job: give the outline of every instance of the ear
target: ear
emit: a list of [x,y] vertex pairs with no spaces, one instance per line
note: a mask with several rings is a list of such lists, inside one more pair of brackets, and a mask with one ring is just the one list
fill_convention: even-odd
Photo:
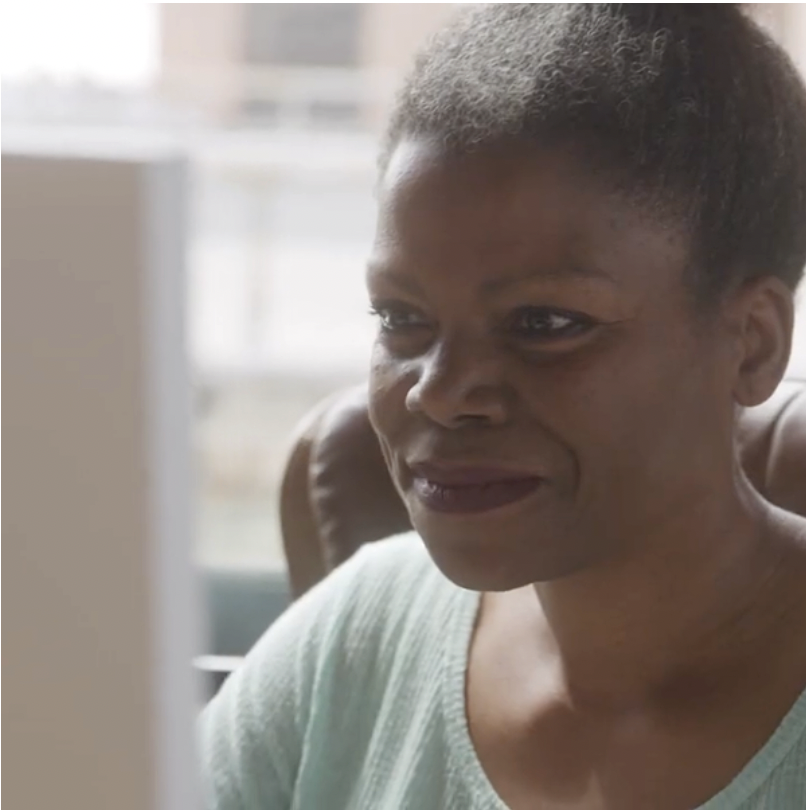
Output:
[[766,276],[749,281],[734,293],[728,306],[732,330],[735,337],[736,361],[734,383],[734,396],[737,404],[748,407],[760,404],[772,395],[783,377],[789,360],[794,319],[794,296],[789,287],[778,278]]

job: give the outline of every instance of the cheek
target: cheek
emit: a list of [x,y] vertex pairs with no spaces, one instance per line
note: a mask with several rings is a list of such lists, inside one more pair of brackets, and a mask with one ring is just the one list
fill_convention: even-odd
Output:
[[405,364],[392,358],[379,343],[375,343],[372,353],[369,380],[369,413],[370,421],[380,440],[385,454],[389,452],[389,445],[404,429],[407,414],[406,403],[406,396],[412,384],[412,374]]
[[700,387],[699,372],[693,368],[691,354],[678,342],[638,339],[632,335],[556,363],[527,370],[522,380],[525,397],[532,405],[532,416],[545,424],[576,458],[583,474],[604,474],[619,469],[625,473],[631,469],[638,470],[656,456],[686,452],[691,438],[691,421],[697,418],[699,397],[691,390]]

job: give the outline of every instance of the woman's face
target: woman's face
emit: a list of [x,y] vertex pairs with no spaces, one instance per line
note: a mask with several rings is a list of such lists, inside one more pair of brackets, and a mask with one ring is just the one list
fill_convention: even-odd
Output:
[[460,585],[479,590],[503,590],[557,578],[627,553],[660,526],[707,497],[709,488],[730,473],[733,411],[727,340],[723,339],[717,313],[708,324],[697,316],[682,277],[689,250],[683,233],[658,223],[609,193],[570,159],[558,153],[518,145],[449,158],[428,142],[405,142],[396,149],[381,187],[378,230],[368,273],[369,294],[380,321],[371,370],[370,413],[390,470],[416,527],[442,570]]

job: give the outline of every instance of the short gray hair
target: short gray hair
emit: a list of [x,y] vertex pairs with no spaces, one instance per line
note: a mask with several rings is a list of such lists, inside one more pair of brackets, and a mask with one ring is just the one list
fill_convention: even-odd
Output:
[[396,101],[380,158],[381,171],[401,139],[422,136],[438,139],[448,150],[467,151],[508,139],[566,148],[614,181],[621,190],[669,216],[672,211],[691,233],[698,288],[713,297],[743,279],[772,273],[795,288],[806,264],[806,89],[788,57],[736,4],[484,4],[461,13],[421,51]]

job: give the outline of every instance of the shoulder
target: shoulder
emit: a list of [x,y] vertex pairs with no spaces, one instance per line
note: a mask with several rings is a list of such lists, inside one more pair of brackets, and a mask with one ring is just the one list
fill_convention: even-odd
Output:
[[[446,627],[458,617],[474,612],[475,597],[446,578],[432,560],[421,540],[414,532],[368,545],[293,605],[282,619],[296,627],[282,631],[297,640],[295,676],[297,692],[301,695],[299,721],[309,731],[314,717],[328,716],[327,722],[334,728],[355,722],[356,711],[370,716],[397,693],[402,683],[417,680],[422,672],[429,670],[444,653]],[[272,669],[264,654],[259,668]],[[355,699],[363,702],[360,711],[354,704]]]
[[[383,582],[387,585],[392,585],[413,576],[429,576],[438,572],[420,537],[414,532],[408,532],[362,546],[352,559],[342,565],[342,569],[351,570],[351,575],[370,592],[377,582]],[[366,578],[371,575],[371,579]]]
[[[383,606],[385,615],[399,608],[407,607],[424,589],[437,590],[455,587],[438,571],[419,536],[413,531],[361,546],[355,554],[293,603],[278,622],[296,614],[315,614],[329,626],[359,621],[366,611]],[[421,582],[421,588],[413,591],[409,586],[414,582]],[[327,616],[321,616],[323,609]]]
[[244,674],[258,684],[257,693],[262,694],[273,684],[291,679],[303,714],[305,705],[326,673],[345,676],[345,666],[353,677],[367,668],[378,676],[378,659],[393,660],[389,653],[401,645],[408,628],[414,628],[423,644],[432,635],[437,638],[442,627],[441,617],[450,612],[453,601],[464,591],[444,577],[432,560],[419,536],[411,532],[364,546],[351,558],[291,605],[266,632],[247,656],[243,666]]
[[365,546],[330,576],[302,598],[301,603],[309,600],[311,604],[329,603],[325,632],[319,639],[325,653],[329,645],[352,640],[364,647],[374,641],[379,644],[393,643],[405,626],[416,625],[423,638],[428,634],[428,630],[462,590],[442,575],[432,560],[419,536],[411,532]]
[[407,534],[367,546],[288,608],[266,632],[203,713],[200,723],[200,742],[208,804],[218,810],[247,807],[289,807],[303,752],[316,745],[315,739],[332,741],[356,734],[356,724],[363,720],[371,724],[374,713],[388,695],[390,686],[403,680],[420,659],[439,648],[442,616],[460,589],[445,579],[432,562],[418,535]]
[[[395,593],[413,581],[420,581],[422,589],[451,589],[456,587],[443,576],[431,558],[421,538],[414,532],[407,533],[364,545],[355,556],[355,577],[362,596],[367,596],[380,589],[392,589]],[[417,592],[407,591],[409,599],[417,596]],[[351,566],[351,560],[344,567]]]

